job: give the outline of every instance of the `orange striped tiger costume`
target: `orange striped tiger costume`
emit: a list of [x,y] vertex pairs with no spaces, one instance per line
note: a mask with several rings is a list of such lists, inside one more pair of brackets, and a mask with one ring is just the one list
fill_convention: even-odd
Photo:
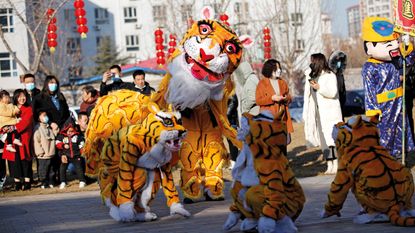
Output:
[[230,125],[226,115],[228,98],[234,87],[229,77],[239,64],[242,56],[243,46],[250,42],[247,37],[238,37],[232,29],[223,23],[210,19],[214,14],[209,7],[202,10],[205,19],[196,22],[189,28],[181,42],[169,61],[168,69],[169,73],[164,78],[159,87],[159,91],[153,96],[153,100],[163,107],[167,102],[182,112],[183,120],[183,126],[187,129],[188,133],[179,152],[179,165],[181,169],[181,188],[187,204],[206,198],[206,200],[223,200],[224,182],[222,178],[222,169],[229,161],[222,137],[225,136],[231,140],[235,146],[241,147],[241,143],[236,140],[236,132]]
[[92,110],[85,136],[85,145],[83,151],[83,155],[86,159],[86,174],[91,177],[97,177],[102,166],[100,159],[102,148],[106,140],[120,129],[128,125],[139,124],[145,118],[148,113],[146,105],[149,101],[149,97],[133,91],[125,90],[120,90],[111,93],[98,99],[96,107]]
[[384,147],[380,146],[378,129],[374,120],[367,121],[358,116],[349,120],[348,123],[338,123],[333,130],[333,136],[335,140],[339,158],[338,170],[335,178],[331,185],[330,191],[328,195],[328,201],[325,206],[325,210],[322,214],[322,217],[328,217],[334,215],[340,215],[340,211],[350,189],[351,189],[357,200],[365,211],[354,219],[356,223],[365,223],[374,222],[380,220],[390,220],[392,224],[403,226],[415,226],[415,212],[412,208],[412,198],[414,190],[413,178],[410,170],[394,159]]
[[234,183],[231,192],[234,202],[230,208],[231,212],[224,226],[224,230],[229,230],[237,224],[239,217],[244,219],[241,225],[241,231],[253,230],[258,225],[259,232],[294,232],[297,230],[293,223],[300,214],[303,208],[305,201],[305,197],[301,187],[289,165],[285,152],[287,140],[287,131],[285,122],[280,120],[274,120],[272,113],[262,112],[257,116],[253,116],[245,113],[241,121],[241,128],[238,132],[238,138],[244,141],[244,146],[237,160],[233,172]]
[[148,221],[155,220],[157,217],[154,213],[150,212],[149,203],[155,196],[161,185],[167,199],[167,204],[170,208],[171,214],[179,214],[190,217],[190,213],[186,211],[180,203],[178,193],[174,184],[171,170],[174,159],[172,152],[179,150],[182,139],[186,132],[184,128],[181,124],[181,115],[177,112],[164,112],[159,109],[157,105],[149,102],[148,107],[150,112],[141,124],[135,124],[123,128],[109,138],[104,145],[100,156],[100,160],[103,164],[102,171],[105,176],[100,176],[99,180],[101,184],[106,184],[102,191],[102,194],[110,208],[110,214],[116,221]]

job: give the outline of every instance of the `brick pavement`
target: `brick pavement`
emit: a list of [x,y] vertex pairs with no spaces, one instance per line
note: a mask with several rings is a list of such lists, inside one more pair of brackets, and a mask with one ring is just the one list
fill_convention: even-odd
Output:
[[[231,201],[228,195],[226,200],[221,202],[204,202],[185,206],[194,215],[188,219],[178,216],[169,216],[169,211],[165,204],[165,199],[161,191],[152,205],[152,209],[159,217],[158,221],[147,223],[117,223],[109,217],[107,208],[101,204],[98,191],[83,192],[4,198],[0,199],[0,232],[85,232],[126,232],[145,233],[154,232],[160,233],[169,232],[182,232],[201,233],[222,232],[222,226],[228,215],[228,207]],[[393,226],[387,223],[363,225],[352,224],[352,217],[358,210],[354,197],[350,194],[345,204],[340,218],[334,217],[322,220],[318,215],[326,199],[326,193],[333,176],[317,176],[308,178],[299,179],[306,194],[307,200],[304,210],[296,223],[300,232],[312,233],[317,232],[360,232],[371,233],[388,232],[393,233],[414,231],[412,229]],[[230,232],[239,232],[239,225]],[[230,185],[228,181],[226,185],[228,189]]]

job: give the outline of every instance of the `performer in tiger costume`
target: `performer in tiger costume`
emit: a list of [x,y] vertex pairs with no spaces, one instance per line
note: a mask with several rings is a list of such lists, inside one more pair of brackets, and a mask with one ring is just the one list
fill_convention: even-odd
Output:
[[103,164],[102,171],[100,178],[101,188],[105,183],[106,187],[103,187],[102,194],[105,199],[106,203],[110,208],[110,214],[116,221],[151,221],[156,219],[157,217],[154,213],[150,212],[149,203],[155,196],[161,185],[167,199],[167,204],[170,208],[170,214],[179,214],[187,217],[191,214],[184,209],[179,200],[178,193],[174,184],[171,171],[172,165],[171,165],[173,158],[172,152],[178,151],[186,131],[181,124],[181,117],[179,112],[165,112],[161,111],[156,104],[150,102],[148,105],[150,112],[141,124],[134,124],[123,128],[116,133],[107,140],[102,150],[100,158]]
[[183,114],[183,126],[187,129],[188,133],[179,152],[179,164],[181,168],[181,188],[185,198],[184,203],[190,203],[200,201],[205,195],[206,200],[223,200],[224,196],[223,192],[224,184],[222,177],[222,168],[228,162],[227,153],[222,140],[223,135],[228,137],[234,145],[241,147],[241,143],[236,140],[236,132],[229,124],[226,113],[228,97],[233,88],[230,76],[240,63],[243,47],[252,43],[251,39],[247,37],[238,37],[230,27],[218,21],[212,20],[214,13],[211,7],[204,7],[202,12],[204,19],[194,23],[188,31],[174,53],[168,66],[169,73],[165,76],[153,100],[163,107],[167,103],[171,104]]
[[376,121],[374,117],[369,121],[364,120],[359,116],[349,119],[348,123],[338,123],[334,128],[333,133],[339,157],[338,170],[335,178],[331,185],[330,191],[328,195],[328,200],[322,213],[322,217],[324,218],[336,215],[340,216],[340,212],[350,188],[359,203],[363,208],[363,212],[355,218],[355,223],[367,223],[379,221],[391,221],[392,224],[403,226],[415,226],[415,210],[412,209],[412,198],[414,191],[413,177],[409,169],[400,164],[389,152],[386,148],[380,145],[379,134]]
[[274,119],[272,113],[265,111],[254,117],[245,112],[241,120],[241,127],[238,131],[238,139],[244,142],[241,152],[232,171],[234,181],[232,185],[231,194],[234,201],[230,208],[231,212],[224,226],[224,230],[229,230],[236,225],[240,218],[244,219],[241,225],[241,231],[253,230],[258,226],[258,232],[282,232],[287,233],[298,232],[293,222],[300,214],[303,208],[305,201],[305,197],[301,187],[289,165],[285,152],[285,148],[287,144],[287,132],[286,123],[278,119]]

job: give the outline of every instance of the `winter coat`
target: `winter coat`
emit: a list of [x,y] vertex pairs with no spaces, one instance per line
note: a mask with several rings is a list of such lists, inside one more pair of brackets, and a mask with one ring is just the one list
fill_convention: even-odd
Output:
[[[237,87],[237,95],[239,100],[240,111],[241,113],[248,112],[256,105],[256,90],[259,80],[259,79],[253,70],[250,64],[246,62],[242,62],[235,71],[236,79],[238,84]],[[241,90],[238,90],[238,85],[241,86]]]
[[38,159],[51,159],[55,154],[55,139],[57,135],[58,131],[56,130],[55,132],[51,129],[49,125],[41,122],[35,126],[33,138],[34,142],[34,150],[35,154]]
[[0,129],[8,125],[16,125],[19,121],[16,115],[19,111],[18,107],[12,104],[5,104],[1,102],[0,103]]
[[89,116],[92,110],[95,106],[97,102],[97,100],[99,97],[98,95],[94,97],[92,97],[92,100],[88,102],[83,101],[80,106],[80,112],[86,112],[88,116]]
[[276,94],[274,89],[269,78],[264,78],[259,81],[256,91],[256,104],[260,107],[260,111],[270,111],[274,117],[277,117],[280,111],[280,108],[284,108],[285,112],[285,116],[284,116],[283,120],[285,120],[287,124],[287,131],[290,133],[294,132],[292,122],[288,108],[288,106],[291,101],[291,97],[289,93],[289,89],[285,81],[281,79],[277,79],[279,85],[280,97],[285,95],[287,99],[284,103],[279,103],[272,100],[272,96]]
[[[16,146],[15,149],[19,152],[21,160],[31,160],[32,156],[31,155],[31,151],[33,127],[33,115],[31,106],[22,106],[19,108],[21,112],[20,116],[21,120],[15,125],[17,133],[19,134],[21,138],[22,146]],[[10,151],[4,150],[3,155],[3,159],[11,161],[15,161],[15,153]],[[13,135],[12,141],[15,139]]]
[[[82,150],[84,143],[84,138],[82,134],[77,130],[78,128],[72,119],[68,119],[63,126],[62,130],[61,130],[57,136],[56,141],[56,148],[58,149],[59,155],[60,156],[66,156],[69,158],[79,158],[81,155]],[[77,131],[71,136],[67,135],[67,130],[71,127]],[[64,146],[65,144],[69,145],[69,149],[65,149]]]
[[[314,100],[312,96],[313,91],[309,83],[311,69],[310,71],[306,71],[306,77],[304,93],[304,100],[303,113],[305,137],[308,146],[321,146],[324,151],[326,146],[335,146],[335,142],[332,138],[332,134],[333,126],[342,120],[342,116],[337,87],[337,79],[335,74],[331,72],[330,73],[324,72],[317,78],[315,79],[320,86],[316,93],[317,104]],[[316,122],[320,122],[323,134],[322,138],[319,132],[318,125]],[[321,142],[320,138],[324,139],[324,142]]]
[[139,88],[133,83],[126,83],[124,84],[124,88],[127,89],[138,92],[145,95],[150,96],[152,92],[155,92],[155,89],[150,86],[148,82],[145,82],[145,84],[143,88]]
[[69,108],[65,98],[62,93],[58,93],[58,98],[60,106],[60,109],[58,110],[52,101],[52,97],[46,93],[42,92],[36,96],[35,97],[32,104],[34,113],[34,119],[38,119],[38,118],[40,111],[44,111],[47,112],[49,117],[50,123],[55,123],[61,128],[62,126],[65,122],[70,116]]

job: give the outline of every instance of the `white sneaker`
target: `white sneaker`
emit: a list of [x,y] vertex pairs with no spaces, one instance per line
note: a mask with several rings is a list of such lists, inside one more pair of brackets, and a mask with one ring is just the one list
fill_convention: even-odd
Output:
[[84,188],[86,185],[86,183],[82,181],[79,183],[79,188]]
[[8,144],[6,147],[6,149],[7,151],[15,153],[16,151],[13,147],[12,145]]
[[49,188],[53,188],[55,187],[51,184],[49,184]]
[[24,146],[23,145],[19,139],[14,139],[13,142],[13,144],[20,146]]
[[45,185],[41,185],[41,189],[45,189]]
[[62,182],[59,187],[59,189],[64,189],[66,187],[66,183],[64,182]]

